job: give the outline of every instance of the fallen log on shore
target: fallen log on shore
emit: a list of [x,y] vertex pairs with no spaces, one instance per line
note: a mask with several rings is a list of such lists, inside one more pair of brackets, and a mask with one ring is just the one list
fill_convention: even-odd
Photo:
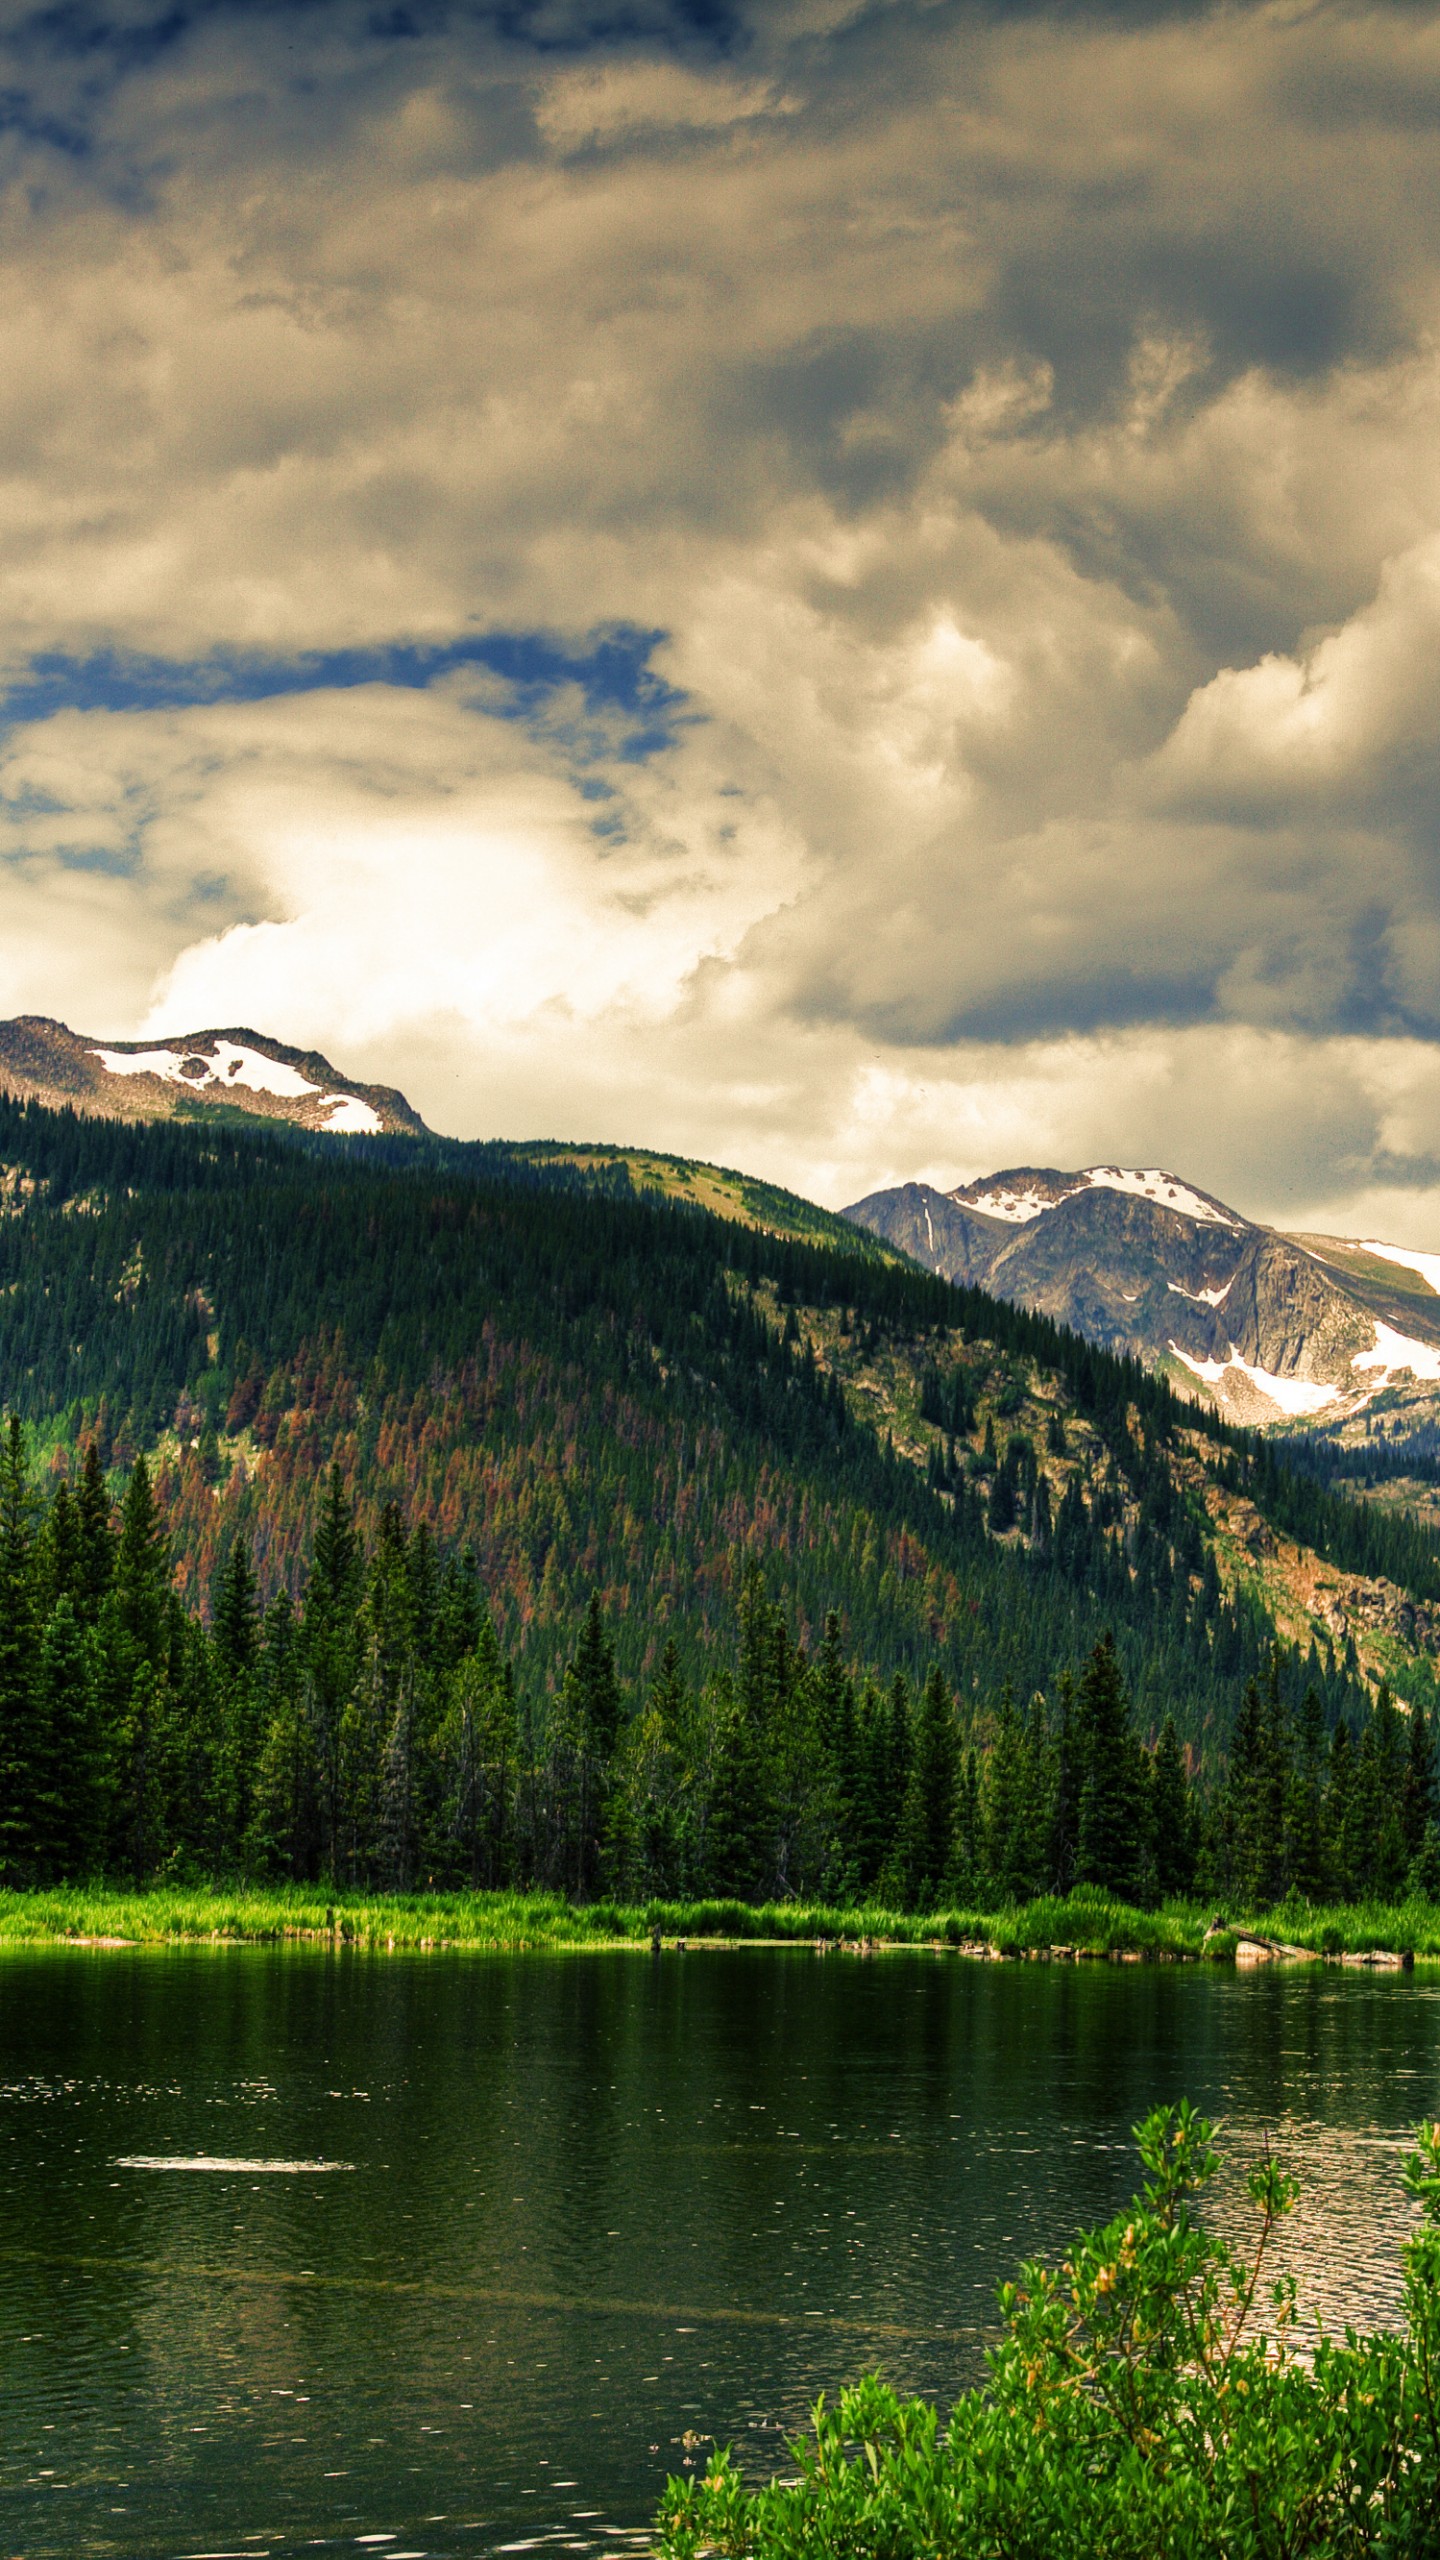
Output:
[[1234,1940],[1234,1961],[1240,1966],[1280,1961],[1291,1962],[1317,1962],[1322,1960],[1319,1951],[1292,1944],[1257,1932],[1230,1928],[1219,1921],[1211,1923],[1202,1940],[1202,1953],[1216,1937]]

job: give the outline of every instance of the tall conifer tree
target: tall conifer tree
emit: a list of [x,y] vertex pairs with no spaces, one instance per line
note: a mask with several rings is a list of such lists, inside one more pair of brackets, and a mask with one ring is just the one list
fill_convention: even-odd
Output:
[[937,1899],[950,1876],[955,1845],[956,1787],[958,1751],[953,1702],[937,1664],[928,1673],[914,1721],[914,1738],[901,1828],[899,1854],[905,1896],[911,1908],[926,1907]]
[[1095,1884],[1120,1897],[1133,1899],[1143,1872],[1145,1844],[1137,1746],[1132,1733],[1125,1686],[1112,1634],[1107,1633],[1097,1642],[1085,1666],[1078,1697],[1075,1724],[1077,1761],[1080,1774],[1077,1813],[1076,1881]]
[[24,1882],[33,1874],[37,1847],[36,1785],[40,1735],[37,1707],[37,1631],[33,1568],[33,1512],[23,1431],[19,1420],[12,1416],[0,1445],[0,1874],[10,1883]]

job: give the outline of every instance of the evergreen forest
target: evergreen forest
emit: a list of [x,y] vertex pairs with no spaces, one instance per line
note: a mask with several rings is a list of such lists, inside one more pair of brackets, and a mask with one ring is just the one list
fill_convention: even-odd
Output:
[[574,1895],[877,1898],[896,1908],[1017,1899],[1088,1882],[1140,1903],[1197,1890],[1253,1901],[1437,1886],[1433,1689],[1397,1699],[1360,1673],[1353,1645],[1284,1640],[1255,1590],[1218,1570],[1204,1486],[1228,1488],[1337,1567],[1385,1574],[1420,1605],[1440,1587],[1440,1556],[1420,1526],[1360,1508],[1271,1448],[1199,1414],[1131,1362],[857,1242],[776,1231],[637,1192],[625,1173],[430,1141],[332,1142],[221,1127],[125,1126],[0,1100],[0,1391],[12,1416],[0,1474],[0,1861],[5,1879],[264,1877],[362,1887],[542,1885]]
[[1172,1716],[1148,1747],[1136,1726],[1113,1638],[1101,1636],[1078,1675],[1020,1709],[1007,1693],[979,1749],[974,1718],[933,1660],[919,1688],[850,1663],[833,1612],[808,1656],[754,1567],[696,1685],[670,1639],[648,1681],[625,1685],[598,1598],[592,1595],[555,1690],[539,1697],[516,1675],[469,1552],[441,1561],[432,1534],[388,1506],[366,1554],[336,1465],[325,1481],[299,1606],[283,1585],[263,1610],[247,1545],[232,1543],[205,1618],[180,1603],[146,1459],[136,1456],[117,1511],[91,1441],[75,1486],[62,1474],[42,1510],[30,1483],[22,1424],[12,1419],[0,1461],[0,1869],[12,1887],[108,1875],[132,1882],[279,1879],[365,1889],[542,1887],[582,1900],[692,1897],[994,1907],[1086,1884],[1141,1906],[1203,1890],[1253,1908],[1284,1899],[1440,1893],[1434,1730],[1422,1707],[1402,1718],[1385,1689],[1359,1719],[1328,1724],[1313,1685],[1291,1710],[1278,1646],[1239,1695],[1224,1778],[1204,1795],[1192,1784]]

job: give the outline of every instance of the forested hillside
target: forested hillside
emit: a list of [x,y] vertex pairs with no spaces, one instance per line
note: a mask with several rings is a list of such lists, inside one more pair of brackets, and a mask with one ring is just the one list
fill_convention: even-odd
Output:
[[[621,1160],[382,1138],[357,1151],[307,1137],[108,1124],[0,1101],[0,1395],[26,1425],[28,1461],[46,1498],[91,1476],[90,1504],[123,1498],[141,1454],[181,1620],[215,1619],[231,1585],[304,1614],[323,1485],[333,1464],[361,1556],[419,1536],[438,1576],[463,1570],[506,1664],[529,1766],[541,1766],[592,1599],[617,1684],[616,1738],[662,1675],[710,1702],[706,1755],[728,1729],[716,1705],[764,1604],[803,1673],[827,1645],[857,1701],[944,1695],[957,1754],[988,1747],[1039,1696],[1050,1750],[1065,1676],[1078,1678],[1108,1628],[1140,1738],[1153,1745],[1168,1719],[1198,1765],[1218,1769],[1247,1681],[1269,1681],[1292,1720],[1312,1693],[1323,1730],[1363,1716],[1386,1652],[1313,1619],[1295,1622],[1277,1652],[1268,1590],[1226,1529],[1226,1504],[1263,1512],[1317,1553],[1425,1599],[1439,1588],[1434,1547],[1412,1524],[1364,1513],[1176,1400],[1162,1383],[1033,1316],[940,1281],[857,1240],[854,1251],[640,1191]],[[1394,1664],[1408,1697],[1432,1695],[1422,1641]],[[40,1646],[58,1584],[27,1602]],[[106,1713],[124,1724],[123,1680]]]

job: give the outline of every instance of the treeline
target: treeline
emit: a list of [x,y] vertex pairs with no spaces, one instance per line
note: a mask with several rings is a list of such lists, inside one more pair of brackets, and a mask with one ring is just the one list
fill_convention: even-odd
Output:
[[262,1611],[249,1549],[234,1542],[202,1616],[174,1592],[165,1522],[143,1457],[115,1507],[93,1443],[75,1484],[62,1475],[42,1505],[29,1480],[22,1426],[13,1420],[0,1454],[0,1878],[13,1885],[114,1878],[329,1880],[343,1888],[548,1886],[573,1896],[875,1899],[900,1907],[1013,1901],[1088,1881],[1142,1905],[1200,1886],[1260,1902],[1286,1890],[1386,1890],[1407,1877],[1440,1887],[1430,1735],[1422,1713],[1404,1723],[1384,1695],[1357,1734],[1342,1720],[1330,1736],[1317,1689],[1289,1704],[1297,1667],[1272,1650],[1263,1682],[1245,1684],[1225,1784],[1201,1805],[1171,1716],[1148,1748],[1135,1722],[1114,1641],[1101,1637],[1079,1671],[1024,1707],[956,1698],[937,1659],[915,1685],[902,1672],[885,1681],[847,1658],[835,1616],[807,1652],[752,1568],[729,1623],[694,1677],[669,1641],[647,1680],[625,1683],[598,1598],[582,1615],[559,1682],[537,1691],[503,1646],[472,1554],[442,1560],[429,1530],[387,1505],[367,1551],[337,1469],[320,1495],[311,1564],[297,1601],[283,1587]]
[[1363,1434],[1349,1441],[1318,1431],[1286,1432],[1283,1446],[1286,1466],[1331,1487],[1357,1481],[1367,1487],[1406,1477],[1433,1486],[1440,1484],[1440,1424],[1430,1421],[1416,1423],[1400,1417],[1373,1419]]
[[1062,1679],[1057,1713],[1038,1700],[1023,1714],[1007,1701],[982,1767],[967,1756],[960,1805],[957,1881],[983,1901],[1018,1902],[1089,1880],[1134,1903],[1196,1894],[1243,1912],[1270,1908],[1293,1896],[1312,1901],[1394,1898],[1405,1892],[1440,1898],[1440,1804],[1436,1773],[1436,1721],[1419,1706],[1402,1715],[1387,1687],[1362,1707],[1329,1723],[1319,1690],[1311,1683],[1292,1704],[1278,1646],[1261,1678],[1244,1683],[1216,1782],[1203,1790],[1190,1784],[1173,1718],[1167,1717],[1152,1751],[1141,1748],[1112,1648],[1103,1642],[1091,1657],[1076,1693]]

